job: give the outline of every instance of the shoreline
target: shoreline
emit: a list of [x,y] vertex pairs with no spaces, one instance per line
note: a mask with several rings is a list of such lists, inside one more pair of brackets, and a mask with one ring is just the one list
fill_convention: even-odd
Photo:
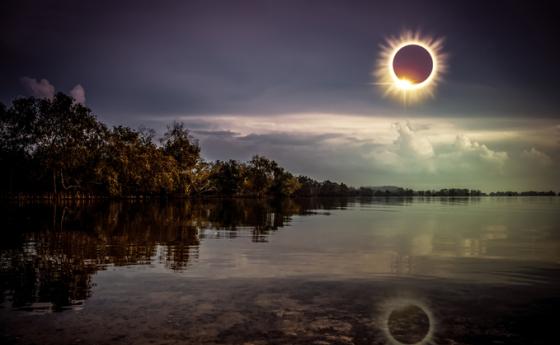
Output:
[[204,195],[192,196],[170,195],[139,195],[121,196],[70,194],[64,194],[52,195],[51,193],[39,194],[26,194],[19,193],[10,195],[0,195],[0,200],[5,201],[99,201],[103,200],[110,201],[144,201],[167,200],[184,200],[193,201],[216,200],[289,200],[306,199],[329,198],[362,199],[387,199],[391,198],[408,199],[469,199],[487,198],[546,197],[560,197],[560,194],[521,194],[521,193],[509,195],[509,194],[463,195],[334,195],[311,195],[281,196],[267,195],[263,196],[245,195]]

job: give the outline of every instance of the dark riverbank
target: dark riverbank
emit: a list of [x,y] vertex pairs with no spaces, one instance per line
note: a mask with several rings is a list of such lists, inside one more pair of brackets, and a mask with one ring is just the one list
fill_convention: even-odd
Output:
[[549,197],[560,196],[553,191],[545,192],[500,192],[482,193],[474,195],[459,193],[440,192],[442,190],[429,193],[423,192],[412,191],[412,193],[363,193],[341,194],[304,195],[290,196],[270,196],[264,195],[259,197],[248,195],[229,195],[207,194],[190,196],[186,195],[175,195],[171,194],[149,195],[114,196],[78,193],[59,193],[55,194],[51,193],[31,194],[24,193],[4,194],[0,194],[0,200],[35,201],[52,201],[75,200],[111,200],[115,201],[124,200],[196,200],[219,199],[249,199],[260,200],[290,198],[294,199],[311,198],[386,198],[390,197],[399,198],[410,198],[415,197],[436,198],[455,197],[459,198],[500,197]]

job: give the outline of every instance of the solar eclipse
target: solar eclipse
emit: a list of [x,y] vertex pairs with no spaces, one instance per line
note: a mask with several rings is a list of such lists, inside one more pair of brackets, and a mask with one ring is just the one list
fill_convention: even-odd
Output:
[[411,103],[419,101],[427,97],[433,97],[435,89],[441,79],[442,74],[446,72],[446,56],[442,51],[442,39],[436,39],[429,37],[425,37],[418,33],[407,31],[396,38],[389,38],[383,46],[379,57],[374,75],[377,80],[376,84],[381,87],[385,95],[398,99],[405,103]]
[[417,85],[420,84],[429,78],[433,70],[433,59],[428,50],[419,45],[414,44],[410,44],[399,49],[394,56],[392,63],[393,72],[399,80],[405,80],[413,85]]

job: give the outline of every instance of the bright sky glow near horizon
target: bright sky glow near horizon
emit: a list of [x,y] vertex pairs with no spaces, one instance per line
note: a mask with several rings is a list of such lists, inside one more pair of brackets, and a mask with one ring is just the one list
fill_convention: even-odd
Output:
[[[343,182],[354,186],[396,185],[418,189],[454,187],[477,188],[484,190],[560,190],[560,101],[557,83],[560,76],[556,21],[559,6],[553,2],[537,4],[511,1],[476,2],[352,1],[216,1],[170,1],[154,7],[150,1],[94,2],[49,1],[8,1],[0,5],[1,54],[0,59],[0,101],[7,105],[14,97],[32,95],[47,97],[57,90],[69,93],[90,107],[101,120],[111,125],[150,126],[161,133],[170,121],[183,120],[200,142],[205,159],[248,159],[255,154],[265,154],[294,173]],[[448,68],[421,103],[402,104],[374,85],[379,54],[388,37],[397,37],[407,30],[421,33],[422,37],[444,38],[442,51]]]

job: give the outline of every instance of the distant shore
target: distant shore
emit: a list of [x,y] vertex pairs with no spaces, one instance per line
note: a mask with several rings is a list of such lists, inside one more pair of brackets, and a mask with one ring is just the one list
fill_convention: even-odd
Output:
[[167,194],[155,195],[139,195],[119,196],[99,195],[79,193],[57,193],[56,195],[51,193],[22,193],[0,194],[0,200],[27,201],[64,201],[81,200],[85,201],[90,200],[132,201],[151,200],[194,200],[217,199],[249,199],[260,200],[284,198],[292,199],[321,198],[408,198],[457,198],[520,197],[555,197],[560,196],[560,193],[550,192],[493,192],[491,193],[484,193],[477,195],[449,194],[443,194],[439,193],[431,194],[371,194],[367,195],[363,194],[340,194],[320,195],[278,196],[220,195],[212,194],[191,196]]

